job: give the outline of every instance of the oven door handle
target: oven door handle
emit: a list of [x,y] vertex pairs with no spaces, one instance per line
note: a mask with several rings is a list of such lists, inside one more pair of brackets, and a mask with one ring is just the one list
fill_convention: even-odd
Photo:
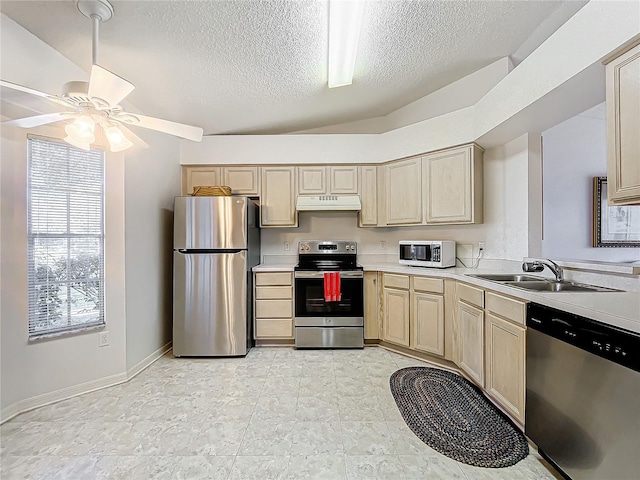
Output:
[[[325,272],[321,271],[317,272],[298,271],[294,273],[294,278],[323,278]],[[340,272],[340,278],[363,278],[364,275],[362,271],[355,272]]]

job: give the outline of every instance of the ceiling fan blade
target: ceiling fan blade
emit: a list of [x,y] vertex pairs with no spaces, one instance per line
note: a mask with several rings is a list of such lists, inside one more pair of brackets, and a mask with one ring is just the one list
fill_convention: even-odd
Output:
[[135,86],[123,78],[98,65],[94,64],[92,66],[88,90],[88,96],[92,98],[96,97],[108,102],[111,106],[115,106],[134,90]]
[[118,126],[129,140],[133,143],[136,149],[146,149],[150,146],[143,140],[129,129],[120,123]]
[[37,90],[17,84],[8,81],[0,80],[0,86],[3,87],[33,95],[41,97],[54,103],[68,107],[73,106],[63,99],[57,96],[53,95]]
[[2,126],[16,126],[22,128],[32,128],[47,124],[71,119],[69,116],[61,113],[53,113],[51,114],[47,114],[29,117],[18,119],[2,122]]
[[134,121],[130,124],[154,130],[198,142],[202,141],[203,132],[203,128],[178,123],[147,116],[138,114],[131,114],[136,117],[139,121],[137,122]]

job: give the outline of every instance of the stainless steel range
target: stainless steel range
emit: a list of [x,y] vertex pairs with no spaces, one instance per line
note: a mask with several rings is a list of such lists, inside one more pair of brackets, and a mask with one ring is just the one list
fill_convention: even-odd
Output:
[[352,241],[301,241],[298,246],[299,264],[294,268],[295,326],[295,347],[300,348],[364,348],[363,292],[363,268],[356,263],[357,243]]

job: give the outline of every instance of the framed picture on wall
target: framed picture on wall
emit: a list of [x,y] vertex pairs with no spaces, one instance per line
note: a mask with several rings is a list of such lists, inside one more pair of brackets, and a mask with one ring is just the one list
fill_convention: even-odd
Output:
[[609,206],[607,198],[607,177],[593,177],[593,209],[594,213],[593,230],[593,247],[640,247],[640,206]]

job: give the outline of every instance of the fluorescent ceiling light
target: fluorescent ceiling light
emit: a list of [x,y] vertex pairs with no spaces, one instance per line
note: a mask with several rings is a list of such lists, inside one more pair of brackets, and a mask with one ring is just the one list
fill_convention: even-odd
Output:
[[328,84],[329,88],[339,87],[352,84],[353,76],[364,9],[365,0],[330,0],[329,5],[329,51],[328,74]]

